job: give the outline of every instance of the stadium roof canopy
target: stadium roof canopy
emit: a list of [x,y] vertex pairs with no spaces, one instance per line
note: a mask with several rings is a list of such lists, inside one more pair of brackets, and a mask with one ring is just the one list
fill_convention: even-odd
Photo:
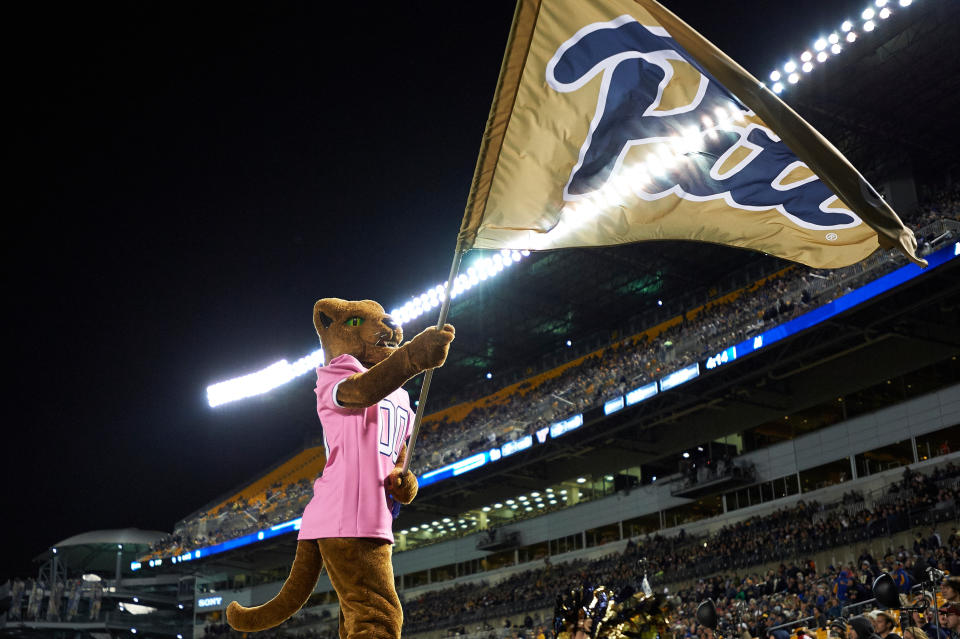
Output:
[[49,549],[33,558],[36,563],[49,560],[53,557],[55,548],[58,557],[65,561],[72,571],[92,572],[101,571],[113,572],[116,565],[118,550],[121,554],[121,565],[125,572],[129,572],[129,562],[144,554],[152,544],[168,534],[160,531],[144,530],[133,528],[90,531],[72,536],[55,544]]

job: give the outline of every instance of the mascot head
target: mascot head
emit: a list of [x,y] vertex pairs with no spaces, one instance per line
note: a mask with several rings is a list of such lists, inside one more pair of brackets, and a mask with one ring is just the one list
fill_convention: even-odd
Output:
[[333,359],[344,354],[353,355],[363,365],[368,368],[382,361],[398,348],[404,338],[400,325],[386,313],[381,305],[372,300],[350,301],[334,298],[324,298],[315,303],[313,311],[313,322],[323,348],[326,366]]

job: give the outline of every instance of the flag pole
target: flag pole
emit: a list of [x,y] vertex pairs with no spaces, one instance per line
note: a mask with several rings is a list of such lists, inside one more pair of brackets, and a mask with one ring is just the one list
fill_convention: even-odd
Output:
[[[405,476],[409,470],[428,396],[433,374],[436,369],[430,369],[425,372],[415,415],[413,427],[407,447],[407,452],[401,472],[401,476]],[[452,285],[457,276],[462,256],[466,251],[462,242],[458,241],[442,300],[440,313],[436,329],[441,329],[446,322],[450,310]]]
[[[446,286],[437,327],[442,328],[446,321],[450,305],[452,285],[456,277],[463,254],[473,246],[482,220],[491,182],[519,84],[527,51],[540,5],[540,0],[518,0],[490,113],[481,143],[481,147],[458,238],[449,277]],[[434,369],[425,372],[406,456],[401,474],[405,475],[409,470]]]

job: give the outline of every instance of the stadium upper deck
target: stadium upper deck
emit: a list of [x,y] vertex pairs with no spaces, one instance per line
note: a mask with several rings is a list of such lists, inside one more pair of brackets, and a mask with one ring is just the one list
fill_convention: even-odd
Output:
[[[223,505],[219,506],[198,517],[194,517],[179,528],[176,539],[183,544],[179,549],[167,548],[168,552],[178,552],[198,546],[211,546],[215,542],[220,542],[249,533],[249,531],[273,524],[288,523],[287,529],[292,530],[295,524],[287,519],[283,519],[283,515],[295,517],[309,497],[309,482],[302,480],[298,483],[292,483],[281,492],[280,486],[272,486],[273,490],[265,494],[261,491],[256,498],[250,496],[255,492],[248,488],[238,493],[231,501],[232,512],[223,513]],[[547,443],[548,433],[551,440],[564,435],[584,422],[584,415],[589,417],[591,410],[597,410],[610,395],[614,395],[614,403],[619,398],[619,409],[624,406],[623,394],[629,395],[624,376],[619,368],[614,369],[618,371],[614,376],[607,375],[612,365],[609,359],[601,360],[604,366],[571,369],[574,373],[574,379],[579,379],[580,385],[587,391],[582,399],[584,411],[576,414],[577,422],[570,422],[566,414],[561,415],[564,419],[558,422],[544,422],[545,426],[541,429],[538,422],[527,423],[513,433],[513,438],[508,440],[496,450],[500,453],[497,458],[506,457],[513,453],[533,446],[536,436],[542,445]],[[543,503],[527,505],[525,511],[515,512],[518,508],[500,508],[510,515],[509,520],[529,515],[524,513],[536,513],[535,508],[550,509],[554,506],[562,508],[566,500],[557,496],[550,497],[558,497],[558,501],[544,500]],[[842,278],[835,280],[823,279],[835,286],[823,290],[832,294],[835,289],[841,290],[855,284],[857,279],[871,278],[877,274],[872,271],[863,272],[862,268],[851,274],[855,279]],[[456,518],[460,526],[453,524],[455,532],[462,532],[478,524],[474,512],[465,520],[463,511],[452,511],[444,512],[444,519]],[[495,461],[491,452],[483,451],[484,459],[475,459],[467,464],[446,469],[446,475],[453,476],[461,475],[462,472],[477,468],[489,461]],[[665,474],[661,471],[652,470],[672,463],[669,451],[661,451],[668,453],[659,460],[656,454],[643,460],[648,470],[647,481],[658,472]],[[252,485],[261,489],[269,483],[268,478],[287,472],[282,469],[297,467],[299,456]],[[636,464],[640,460],[635,458],[631,464],[624,456],[622,465],[618,467],[613,462],[608,468],[590,472],[603,472],[604,476]],[[719,357],[729,350],[725,348],[715,357],[710,356],[711,362],[707,362],[703,370],[720,366],[724,360],[729,361],[730,355]],[[442,476],[426,472],[421,478],[422,486],[428,486]],[[601,392],[592,390],[594,385],[602,386],[596,379],[597,374],[611,382]],[[275,501],[268,508],[250,507],[255,501],[266,503],[275,497],[281,500],[279,504]],[[602,418],[606,415],[598,415],[592,420],[599,422],[591,427],[602,430],[605,425]],[[420,515],[421,519],[434,519],[434,515],[429,512],[433,509],[428,507],[426,512]],[[813,296],[808,299],[811,308],[824,301]],[[703,334],[695,334],[693,341],[695,347],[700,347]],[[525,395],[515,395],[518,400],[527,404],[530,399],[530,392]],[[880,259],[875,266],[888,269],[893,266]],[[311,449],[300,456],[318,456],[319,450]],[[776,293],[780,300],[781,306],[785,296],[783,289],[778,289]],[[792,318],[796,313],[784,312],[780,320]],[[741,335],[735,331],[723,337],[734,339]],[[663,380],[669,380],[669,376],[661,380],[659,390],[668,390]],[[497,499],[495,498],[485,506],[489,512]],[[613,412],[617,409],[607,405],[603,413]],[[770,302],[769,298],[765,298],[765,303],[758,307],[761,311]],[[641,481],[642,473],[638,470],[634,475]],[[741,308],[746,302],[742,299],[737,302]],[[481,438],[481,443],[488,446],[486,438]],[[681,366],[684,361],[674,362],[675,365]],[[520,409],[515,408],[512,412],[515,416]],[[495,519],[498,513],[490,515],[491,520]],[[759,317],[759,312],[747,316]],[[708,343],[719,348],[711,339]],[[404,516],[403,520],[409,522],[411,518]],[[699,364],[694,363],[699,373],[700,369]],[[704,438],[700,442],[708,442],[709,438]],[[564,490],[562,486],[558,486],[557,491]],[[797,305],[801,306],[798,293]],[[448,423],[444,428],[453,428]],[[636,360],[643,363],[643,357]],[[640,384],[645,384],[647,380],[642,380]],[[539,430],[544,430],[541,438]],[[765,328],[769,331],[769,323]],[[184,539],[194,540],[189,542]]]

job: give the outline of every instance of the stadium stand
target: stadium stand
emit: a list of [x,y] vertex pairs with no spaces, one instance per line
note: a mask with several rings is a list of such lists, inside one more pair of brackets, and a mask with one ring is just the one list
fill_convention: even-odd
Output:
[[202,509],[177,524],[173,533],[156,543],[142,560],[147,561],[153,558],[178,554],[190,549],[224,541],[242,534],[249,529],[286,521],[298,516],[312,495],[312,482],[320,473],[325,463],[325,450],[321,445],[305,449],[279,464],[226,499],[217,501],[215,506]]
[[[426,418],[421,455],[427,460],[415,467],[421,471],[429,470],[510,439],[516,439],[574,413],[584,411],[633,386],[643,384],[744,339],[831,300],[870,279],[874,279],[905,263],[904,259],[890,255],[878,255],[862,263],[828,272],[794,266],[762,279],[750,287],[727,294],[713,303],[692,309],[660,325],[548,373],[461,408]],[[920,209],[916,218],[926,224],[917,230],[922,255],[960,234],[960,199],[955,188],[938,196]],[[486,433],[486,439],[477,440],[476,433]],[[464,417],[451,419],[457,413]]]
[[[734,583],[733,599],[758,581],[757,575],[735,578],[736,573],[765,564],[784,562],[803,565],[803,572],[818,581],[838,579],[838,570],[818,569],[808,558],[823,551],[916,530],[917,540],[909,550],[905,546],[885,555],[880,564],[870,556],[866,572],[873,578],[878,568],[895,574],[898,561],[911,575],[915,566],[924,562],[960,575],[960,537],[953,533],[947,543],[931,541],[939,523],[958,520],[957,499],[960,495],[960,468],[951,462],[926,475],[905,470],[903,478],[867,498],[855,494],[829,504],[799,501],[796,506],[736,522],[706,536],[691,536],[681,531],[675,537],[655,536],[628,540],[622,551],[590,561],[575,561],[565,564],[546,564],[494,584],[481,582],[427,593],[405,603],[405,629],[410,634],[457,624],[470,624],[551,607],[556,594],[585,583],[603,584],[618,590],[638,587],[645,570],[654,585],[677,586],[698,578],[698,585],[680,590],[680,598],[691,604],[703,599],[707,591],[703,578],[711,577],[709,595],[718,598]],[[857,586],[836,599],[845,604],[868,598],[872,578],[856,579],[858,566],[845,568]],[[785,563],[778,569],[780,582],[772,581],[765,595],[804,593],[795,575],[791,583]],[[815,617],[822,618],[828,610],[824,599]],[[692,628],[692,609],[681,625]],[[906,589],[912,584],[912,576],[907,576]],[[930,530],[927,538],[920,531]]]
[[[476,400],[446,409],[426,417],[413,470],[422,473],[531,433],[558,420],[603,404],[607,399],[666,374],[825,303],[904,264],[904,258],[890,254],[877,254],[864,262],[846,268],[826,271],[791,265],[756,281],[753,285],[723,295],[637,334],[536,376]],[[267,524],[272,525],[295,518],[310,499],[312,482],[324,464],[323,447],[308,448],[214,505],[186,518],[142,560],[169,556],[239,537]],[[916,225],[921,256],[960,236],[960,188],[956,187],[928,194],[910,221]]]
[[[536,567],[439,589],[424,589],[404,597],[405,635],[429,638],[458,635],[473,639],[510,639],[514,637],[553,637],[551,612],[556,594],[583,585],[604,585],[620,592],[636,590],[645,575],[656,588],[667,588],[677,608],[671,618],[674,637],[705,636],[693,617],[698,603],[709,597],[717,603],[723,635],[747,632],[749,637],[775,637],[778,626],[824,628],[834,619],[874,608],[869,585],[882,571],[893,575],[902,593],[913,599],[927,568],[960,575],[960,534],[957,529],[960,468],[953,460],[918,473],[906,468],[899,477],[865,495],[855,490],[844,492],[837,500],[824,503],[800,500],[794,505],[729,523],[705,535],[686,534],[682,528],[666,535],[647,535],[605,545],[590,558],[544,558],[527,563]],[[295,636],[304,639],[327,639],[336,635],[336,625],[329,610],[318,607],[301,612],[284,631],[275,631],[267,637]],[[237,639],[241,636],[219,622],[206,625],[204,636]],[[913,622],[932,628],[931,618],[916,615]],[[849,561],[836,561],[841,556],[857,557]]]

